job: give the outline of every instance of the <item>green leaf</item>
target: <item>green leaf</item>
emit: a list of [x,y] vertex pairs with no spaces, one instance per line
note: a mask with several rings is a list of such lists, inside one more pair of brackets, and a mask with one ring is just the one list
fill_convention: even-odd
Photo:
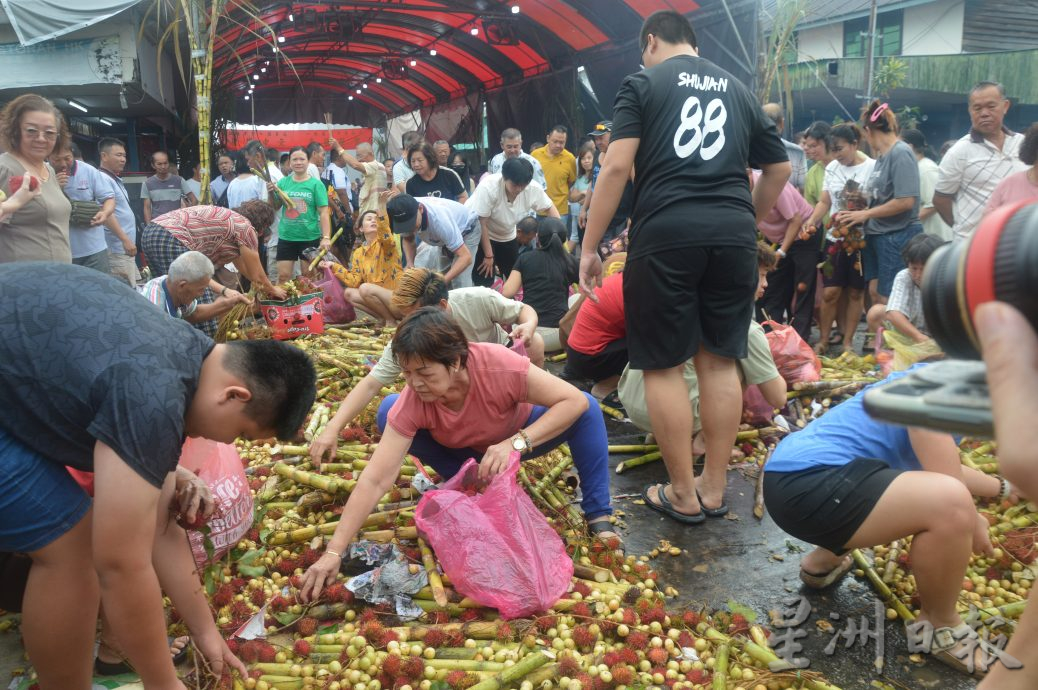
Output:
[[247,577],[254,578],[261,577],[266,574],[266,569],[264,566],[244,565],[238,565],[237,569],[239,574]]
[[339,632],[340,628],[339,624],[332,624],[318,629],[318,634],[331,634]]
[[274,613],[273,617],[285,626],[290,625],[297,621],[300,617],[299,615],[288,612]]
[[728,609],[734,614],[740,614],[750,623],[754,623],[757,618],[757,614],[754,610],[747,606],[739,603],[733,600],[729,600],[727,603]]
[[216,580],[213,568],[207,568],[204,572],[204,584],[207,594],[211,596],[216,592]]
[[266,543],[267,538],[272,531],[270,527],[262,529],[259,533],[259,539],[261,543]]
[[255,549],[248,551],[242,555],[236,560],[239,565],[247,565],[245,566],[253,565],[256,559],[263,556],[266,551],[258,549]]

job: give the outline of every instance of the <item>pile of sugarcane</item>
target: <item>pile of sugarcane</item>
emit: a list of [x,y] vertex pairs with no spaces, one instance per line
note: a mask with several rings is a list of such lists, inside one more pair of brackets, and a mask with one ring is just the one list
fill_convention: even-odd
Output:
[[[984,623],[978,627],[983,636],[1012,635],[1016,621],[1022,613],[1038,572],[1035,561],[1038,556],[1038,506],[1028,501],[1015,504],[978,500],[978,510],[989,521],[989,536],[995,549],[992,556],[972,555],[957,605],[964,618],[977,617]],[[867,579],[886,603],[888,617],[912,621],[919,612],[919,598],[911,568],[910,553],[911,537],[873,548],[871,563],[867,552],[855,551],[853,555],[858,566],[854,574]],[[989,473],[997,473],[998,466],[992,443],[981,444],[966,440],[960,448],[960,456],[964,465]]]

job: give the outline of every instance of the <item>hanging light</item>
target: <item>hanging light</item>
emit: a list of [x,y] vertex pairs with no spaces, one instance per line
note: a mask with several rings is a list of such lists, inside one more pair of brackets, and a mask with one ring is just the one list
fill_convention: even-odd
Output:
[[257,80],[257,82],[260,78],[260,76],[258,75],[253,75],[254,80]]
[[291,13],[289,13],[288,18],[290,22],[294,22],[294,15]]
[[376,79],[376,83],[382,83],[382,79],[381,77],[377,77]]
[[278,43],[283,43],[285,42],[285,38],[282,34],[282,36],[278,36],[278,40],[277,38]]
[[244,100],[248,101],[249,99],[250,101],[250,94],[249,96],[248,94],[244,96]]
[[88,108],[85,106],[75,101],[70,99],[68,101],[68,105],[81,111],[85,113],[88,112]]
[[354,100],[354,96],[350,95],[348,98],[349,102],[350,101]]
[[478,36],[479,32],[479,31],[478,27],[473,26],[470,30],[470,34],[474,36]]
[[366,89],[368,88],[368,84],[366,83],[365,83],[362,85],[364,89]]
[[410,66],[413,67],[414,67],[417,65],[417,61],[413,59],[410,62]]
[[432,56],[436,56],[437,54],[437,50],[435,49],[431,49],[430,51],[430,55]]
[[262,67],[260,70],[261,73],[266,73],[267,70],[266,67]]
[[518,4],[516,4],[511,6],[511,13],[514,14],[519,14],[520,12],[520,8]]

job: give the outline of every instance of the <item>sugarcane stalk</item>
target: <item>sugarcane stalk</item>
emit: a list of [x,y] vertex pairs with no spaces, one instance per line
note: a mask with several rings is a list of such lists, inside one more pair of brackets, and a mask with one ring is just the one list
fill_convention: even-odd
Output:
[[574,563],[574,576],[577,578],[591,581],[595,583],[605,583],[614,577],[609,570],[597,566]]
[[[317,265],[327,253],[327,248],[322,247],[318,253],[311,262],[308,267],[306,272],[310,273]],[[330,240],[332,246],[339,239],[344,229],[343,227],[340,227],[332,236]]]
[[269,687],[281,690],[297,690],[303,687],[303,679],[299,677],[267,675],[261,675],[259,680],[267,683]]
[[620,474],[629,469],[654,462],[662,459],[662,454],[659,452],[651,452],[651,453],[627,460],[622,461],[616,465],[615,473]]
[[1018,601],[1013,602],[997,607],[991,607],[978,610],[978,614],[982,620],[998,617],[1006,619],[1018,619],[1025,610],[1027,601],[1025,598]]
[[448,598],[438,571],[436,563],[432,551],[423,538],[419,538],[418,542],[423,564],[426,570],[430,589],[437,604],[445,607],[448,603]]
[[844,386],[830,390],[830,399],[838,396],[853,395],[857,393],[870,383],[867,382],[853,382]]
[[395,539],[410,540],[417,539],[417,528],[414,526],[404,526],[393,529],[379,530],[361,531],[355,539],[366,539],[382,543],[387,543]]
[[911,612],[891,591],[887,585],[877,573],[874,568],[867,560],[859,549],[852,550],[852,556],[855,562],[865,573],[867,578],[887,604],[896,611],[901,619],[905,621],[911,621],[916,618]]
[[763,492],[765,473],[765,467],[767,462],[770,458],[772,451],[770,448],[760,466],[755,482],[754,502],[753,513],[758,520],[762,520],[766,511],[764,500],[764,490]]
[[527,655],[513,665],[503,670],[493,677],[471,686],[471,690],[499,690],[514,684],[538,668],[547,664],[550,659],[543,651],[536,651]]
[[572,457],[564,455],[562,459],[555,463],[535,485],[538,490],[549,484],[553,484],[558,478],[567,468],[571,467],[573,462]]
[[555,496],[556,501],[561,505],[561,511],[568,515],[569,519],[576,525],[582,524],[584,518],[579,511],[569,501],[554,484],[549,484],[545,489],[544,493]]
[[767,639],[767,636],[762,627],[758,625],[754,625],[750,627],[750,636],[752,641],[763,648],[770,649],[770,645]]
[[608,445],[608,452],[612,454],[645,453],[653,452],[659,450],[658,445]]
[[553,362],[558,362],[566,360],[567,356],[565,352],[564,352],[546,357],[547,360]]
[[[766,667],[772,662],[781,660],[777,654],[767,646],[761,645],[752,641],[746,640],[741,642],[744,651],[752,658]],[[820,680],[805,678],[800,678],[803,682],[803,687],[809,690],[840,690],[840,688]],[[713,628],[708,628],[703,635],[709,640],[723,644],[731,643],[732,639]]]
[[730,644],[726,642],[720,644],[715,652],[712,680],[712,690],[726,690],[727,686],[727,681],[728,667]]
[[[269,535],[266,544],[271,545],[281,545],[307,542],[320,535],[328,535],[333,534],[338,525],[338,521],[331,521],[318,525],[311,525],[293,530],[273,532]],[[396,520],[402,509],[394,509],[370,514],[363,524],[361,529],[392,524]]]
[[603,413],[616,419],[620,421],[625,421],[625,416],[620,411],[603,403],[599,400],[599,406]]
[[356,480],[344,480],[334,477],[326,476],[293,468],[284,463],[279,463],[274,465],[274,470],[278,475],[298,483],[313,487],[332,494],[347,493],[356,485]]
[[501,662],[485,661],[480,661],[473,659],[447,659],[433,658],[425,661],[426,666],[433,668],[440,669],[492,672],[499,672],[505,669],[505,665]]
[[887,560],[882,577],[883,582],[888,584],[892,582],[897,568],[897,561],[901,544],[900,540],[895,540],[891,545],[890,551],[887,555]]
[[[292,663],[257,662],[251,665],[252,670],[257,670],[264,674],[275,675],[289,677],[291,674]],[[324,668],[324,666],[317,665],[317,668]]]
[[422,640],[430,630],[439,630],[447,634],[454,632],[460,632],[465,638],[483,640],[493,640],[497,638],[498,630],[504,621],[474,621],[466,623],[452,623],[440,625],[431,625],[419,624],[392,628],[393,632],[397,634],[401,641]]

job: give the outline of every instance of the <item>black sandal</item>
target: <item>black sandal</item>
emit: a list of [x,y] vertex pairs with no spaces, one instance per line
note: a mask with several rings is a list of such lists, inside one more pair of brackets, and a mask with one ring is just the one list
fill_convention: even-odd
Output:
[[[129,674],[134,675],[135,671],[126,659],[116,662],[108,662],[101,660],[99,656],[95,658],[94,671],[99,676],[116,676]],[[186,659],[190,640],[187,641],[179,652],[172,655],[173,666],[177,666]],[[122,656],[121,652],[113,647],[103,640],[99,640],[99,647],[103,647],[114,656]],[[179,638],[168,637],[169,647]]]
[[[700,524],[706,521],[706,516],[702,510],[702,506],[700,512],[693,514],[682,513],[675,508],[665,494],[665,488],[670,482],[647,485],[641,494],[647,506],[651,509],[661,513],[683,524]],[[649,489],[654,486],[658,488],[656,495],[659,502],[657,503],[651,500],[649,494]]]

